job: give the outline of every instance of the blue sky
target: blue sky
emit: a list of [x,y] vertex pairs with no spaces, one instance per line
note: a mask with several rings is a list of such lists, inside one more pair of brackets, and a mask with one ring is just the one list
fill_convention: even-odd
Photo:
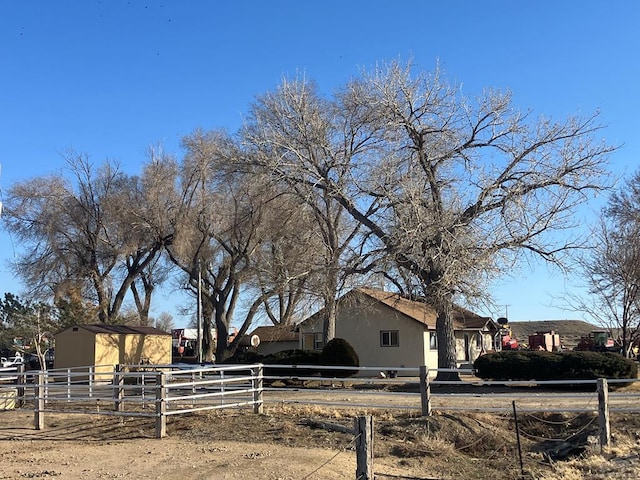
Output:
[[[431,70],[438,61],[450,79],[462,83],[465,94],[474,95],[487,87],[512,90],[517,106],[557,118],[601,109],[607,142],[624,145],[612,158],[612,171],[619,175],[637,170],[639,159],[640,2],[635,0],[601,1],[461,1],[376,0],[360,1],[204,1],[68,0],[64,1],[0,0],[0,189],[5,190],[15,181],[59,171],[64,165],[60,153],[70,148],[88,154],[97,163],[107,158],[118,160],[129,173],[138,173],[148,145],[163,143],[165,150],[178,154],[180,138],[199,127],[237,129],[252,98],[276,86],[282,78],[302,71],[328,93],[376,62],[411,59],[418,69]],[[516,320],[583,318],[580,314],[552,306],[553,298],[581,282],[534,264],[495,288],[496,298],[506,311],[483,312]],[[0,229],[0,293],[21,291],[6,264],[21,247]],[[184,323],[166,297],[161,300],[179,325]]]

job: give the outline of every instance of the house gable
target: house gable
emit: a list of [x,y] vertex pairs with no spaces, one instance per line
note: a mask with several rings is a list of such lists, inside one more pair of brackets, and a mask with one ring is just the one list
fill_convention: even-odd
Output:
[[[436,322],[437,315],[434,309],[425,302],[411,300],[398,294],[369,288],[360,288],[349,291],[339,299],[336,312],[336,337],[345,339],[352,345],[360,357],[361,365],[373,367],[392,367],[429,365],[432,369],[437,366]],[[454,328],[461,363],[490,348],[493,334],[498,328],[491,318],[480,316],[459,306],[454,306],[453,317]],[[321,310],[299,324],[301,338],[322,336],[324,311]],[[313,343],[303,341],[303,348],[312,348]]]

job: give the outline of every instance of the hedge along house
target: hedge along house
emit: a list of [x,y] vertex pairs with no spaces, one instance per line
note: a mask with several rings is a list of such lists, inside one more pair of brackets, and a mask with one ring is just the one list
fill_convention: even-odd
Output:
[[[398,294],[367,288],[359,288],[349,292],[339,299],[336,316],[336,337],[344,339],[352,345],[358,354],[361,366],[378,367],[391,370],[401,367],[417,367],[424,365],[431,369],[437,368],[438,355],[437,350],[436,311],[426,303],[410,300]],[[479,355],[495,348],[494,342],[499,326],[490,318],[480,316],[456,305],[453,312],[458,366],[470,365]],[[323,327],[322,309],[299,324],[299,337],[302,349],[317,350],[322,349]]]
[[116,325],[89,324],[72,326],[55,334],[56,352],[54,363],[54,369],[94,366],[96,373],[112,373],[116,364],[128,365],[149,364],[162,365],[172,363],[172,338],[170,333],[151,327],[139,326],[135,327]]

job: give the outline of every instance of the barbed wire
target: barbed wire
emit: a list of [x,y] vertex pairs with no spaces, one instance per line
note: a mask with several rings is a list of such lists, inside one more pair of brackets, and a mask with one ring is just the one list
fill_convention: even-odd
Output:
[[[388,437],[385,437],[385,440],[389,443],[393,445],[398,446],[412,450],[418,453],[421,453],[426,455],[434,453],[433,451],[418,447],[409,440],[401,441],[392,439]],[[454,447],[455,450],[462,452],[462,451],[480,443],[487,437],[489,436],[489,433],[485,433],[476,441],[472,443],[465,445],[461,447]],[[490,457],[495,453],[499,451],[505,446],[507,442],[505,441],[500,445],[498,449],[493,452]]]
[[425,477],[407,476],[395,474],[388,474],[377,472],[375,474],[376,478],[377,477],[381,476],[390,478],[394,478],[410,480],[445,480],[441,477]]
[[355,437],[350,441],[348,445],[340,450],[334,455],[326,461],[324,462],[315,469],[303,477],[302,476],[301,480],[306,480],[330,463],[342,453],[354,445],[355,445],[356,441],[360,438],[361,434],[353,436]]
[[540,422],[552,425],[562,425],[570,423],[581,417],[585,413],[589,411],[589,407],[594,403],[594,397],[591,398],[583,409],[585,411],[577,413],[574,417],[561,421],[557,421],[547,420],[528,412],[522,412],[526,416],[534,419]]
[[528,438],[533,440],[555,442],[565,442],[586,430],[590,426],[594,423],[597,417],[593,417],[591,420],[581,427],[575,432],[566,437],[562,438],[552,438],[542,437],[537,435],[531,434],[525,431],[520,428],[519,430],[521,434]]

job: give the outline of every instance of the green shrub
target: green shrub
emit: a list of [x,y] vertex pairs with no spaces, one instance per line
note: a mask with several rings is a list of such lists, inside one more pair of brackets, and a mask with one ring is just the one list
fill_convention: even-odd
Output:
[[269,365],[320,365],[321,352],[308,350],[295,349],[277,352],[269,355],[264,356],[262,361],[265,365],[265,374],[279,376],[320,376],[321,372],[319,368],[301,368],[297,367],[287,368],[268,368]]
[[541,351],[502,351],[484,355],[475,360],[474,365],[476,376],[484,379],[503,380],[578,380],[604,378],[636,378],[638,372],[636,363],[615,353],[605,352],[562,352],[556,353]]
[[264,356],[254,351],[249,350],[243,351],[237,350],[232,357],[227,358],[223,363],[226,364],[250,364],[263,363]]
[[637,378],[638,370],[637,363],[617,353],[609,352],[573,351],[562,354],[562,370],[565,379],[584,379],[607,378],[611,379],[624,378]]
[[[325,345],[320,356],[320,361],[321,365],[332,366],[350,366],[359,367],[359,358],[356,351],[345,339],[339,338],[334,338]],[[323,371],[323,376],[343,378],[357,374],[359,370],[348,370],[344,369],[336,370],[331,369]]]
[[[263,363],[265,367],[265,375],[276,376],[292,376],[296,377],[321,376],[344,378],[356,374],[359,370],[339,370],[315,368],[312,366],[359,366],[359,358],[355,350],[345,339],[335,338],[328,342],[322,351],[294,349],[282,351],[267,355],[261,355],[252,351],[238,352],[223,363],[240,364]],[[273,367],[276,365],[290,365],[293,367]],[[297,367],[304,364],[305,368]]]

